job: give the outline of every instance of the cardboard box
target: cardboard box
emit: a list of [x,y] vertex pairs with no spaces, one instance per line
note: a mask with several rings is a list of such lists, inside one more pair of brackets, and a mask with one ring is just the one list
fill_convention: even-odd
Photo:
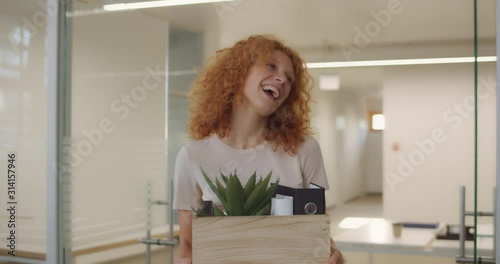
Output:
[[325,189],[318,185],[311,183],[309,188],[293,188],[280,185],[279,184],[276,193],[279,194],[293,197],[293,205],[294,203],[293,213],[294,215],[319,214],[325,214]]
[[294,215],[292,216],[237,216],[215,217],[193,217],[193,264],[255,263],[324,264],[330,255],[330,215]]

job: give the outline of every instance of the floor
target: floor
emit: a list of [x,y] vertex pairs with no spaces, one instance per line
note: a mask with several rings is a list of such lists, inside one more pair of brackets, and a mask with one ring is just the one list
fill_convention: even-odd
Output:
[[[162,248],[152,251],[151,258],[151,264],[167,264],[168,262],[168,252],[165,248],[161,249]],[[145,255],[139,255],[130,258],[122,259],[118,259],[114,261],[108,262],[103,262],[106,264],[144,264],[146,263],[146,259]]]
[[382,194],[372,194],[355,199],[348,202],[343,205],[335,207],[329,210],[328,210],[331,217],[331,235],[334,236],[342,231],[338,226],[338,225],[344,218],[349,217],[356,217],[379,218],[383,218],[382,198]]

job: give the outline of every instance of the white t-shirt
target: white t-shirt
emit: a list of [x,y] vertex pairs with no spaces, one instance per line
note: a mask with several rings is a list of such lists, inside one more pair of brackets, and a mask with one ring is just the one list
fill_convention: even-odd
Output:
[[244,186],[253,173],[257,172],[257,180],[260,176],[265,177],[272,170],[271,182],[275,182],[278,177],[280,185],[297,188],[307,188],[311,182],[327,189],[329,188],[319,143],[312,137],[308,135],[303,144],[299,146],[297,154],[292,156],[281,148],[274,151],[272,145],[266,142],[254,148],[242,150],[231,147],[222,141],[217,135],[213,135],[202,140],[190,142],[179,151],[176,161],[174,175],[174,196],[173,209],[188,210],[199,207],[201,200],[214,202],[220,204],[219,200],[207,184],[202,174],[201,169],[207,174],[214,183],[216,175],[221,181],[220,172],[227,176],[232,172],[236,171],[242,185]]

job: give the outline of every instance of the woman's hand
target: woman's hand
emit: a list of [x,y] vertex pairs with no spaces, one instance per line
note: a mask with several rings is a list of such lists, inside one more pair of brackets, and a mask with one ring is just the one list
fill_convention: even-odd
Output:
[[192,260],[189,258],[182,258],[180,259],[176,259],[174,262],[174,264],[192,264]]
[[344,264],[344,260],[342,255],[340,251],[337,249],[332,249],[331,257],[326,261],[326,264]]

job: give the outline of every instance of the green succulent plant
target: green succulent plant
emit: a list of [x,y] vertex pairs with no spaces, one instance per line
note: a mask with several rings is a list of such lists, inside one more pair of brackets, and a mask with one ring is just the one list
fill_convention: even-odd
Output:
[[[265,178],[260,177],[258,181],[255,171],[244,186],[241,183],[236,172],[232,173],[227,176],[220,172],[221,181],[216,176],[215,183],[212,182],[205,172],[201,169],[203,176],[212,190],[221,202],[224,208],[223,211],[216,206],[213,206],[214,216],[241,216],[264,215],[269,215],[271,210],[271,198],[274,196],[279,183],[279,178],[274,183],[270,183],[272,172],[271,170]],[[199,211],[193,209],[198,216],[207,216]]]

